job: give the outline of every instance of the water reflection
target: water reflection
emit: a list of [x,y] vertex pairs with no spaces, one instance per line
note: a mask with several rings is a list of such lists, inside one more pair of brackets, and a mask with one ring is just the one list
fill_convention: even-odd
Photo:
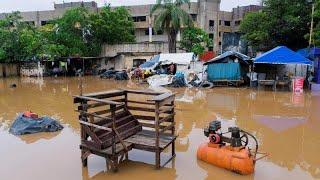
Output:
[[[298,95],[285,92],[258,91],[247,89],[229,88],[217,88],[209,90],[190,89],[186,88],[178,89],[161,89],[165,91],[171,91],[177,94],[176,109],[177,133],[179,137],[176,143],[177,153],[174,167],[170,164],[160,171],[155,171],[152,165],[154,159],[153,154],[144,153],[139,151],[130,152],[130,161],[121,165],[119,173],[115,174],[106,172],[104,159],[93,156],[89,158],[89,169],[81,167],[79,146],[79,126],[72,99],[72,95],[79,94],[79,78],[58,78],[30,79],[8,78],[0,80],[0,144],[6,144],[0,148],[1,163],[0,168],[1,179],[111,179],[139,179],[143,178],[164,179],[286,179],[303,179],[320,178],[320,158],[317,158],[320,147],[320,95],[308,93]],[[240,176],[225,170],[211,166],[196,159],[197,146],[207,138],[203,135],[202,128],[215,119],[221,120],[223,128],[226,129],[230,126],[238,126],[257,136],[260,145],[261,151],[270,153],[270,157],[257,163],[256,172],[250,176]],[[8,134],[8,128],[17,114],[26,110],[31,110],[41,115],[53,116],[61,121],[65,128],[59,133],[31,135],[19,138]],[[132,82],[107,80],[93,77],[86,77],[83,82],[83,92],[90,92],[121,88],[148,89],[146,85]],[[13,83],[17,83],[17,88],[13,89],[8,87]],[[29,173],[36,168],[39,173]],[[52,169],[56,170],[52,176]]]

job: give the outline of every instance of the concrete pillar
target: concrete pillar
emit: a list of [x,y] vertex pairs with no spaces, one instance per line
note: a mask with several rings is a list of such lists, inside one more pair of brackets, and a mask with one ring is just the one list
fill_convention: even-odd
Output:
[[149,42],[152,42],[152,35],[153,37],[152,28],[152,19],[151,21],[152,17],[150,15],[148,19],[149,19]]

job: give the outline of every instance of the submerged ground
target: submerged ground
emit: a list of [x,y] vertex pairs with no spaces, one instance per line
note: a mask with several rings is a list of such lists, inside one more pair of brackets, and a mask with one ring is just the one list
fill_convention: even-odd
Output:
[[[301,95],[295,95],[289,92],[258,91],[242,88],[217,88],[209,90],[182,89],[170,89],[177,94],[177,111],[176,115],[178,139],[176,143],[177,156],[173,163],[169,163],[166,167],[159,171],[153,168],[154,154],[137,151],[131,151],[129,155],[130,161],[121,165],[118,174],[106,172],[105,159],[91,155],[88,162],[88,168],[82,168],[80,159],[79,140],[79,125],[77,121],[77,114],[72,99],[72,95],[79,94],[79,78],[46,78],[42,79],[24,78],[8,78],[0,80],[0,179],[64,179],[68,180],[89,179],[181,179],[185,180],[194,179],[320,179],[320,160],[319,156],[320,144],[320,94],[305,93]],[[206,139],[203,134],[202,128],[215,119],[221,120],[224,129],[230,126],[238,126],[250,132],[256,136],[260,144],[260,150],[269,153],[269,157],[257,162],[255,174],[248,176],[241,176],[228,171],[207,164],[196,159],[197,146]],[[18,137],[9,134],[8,130],[18,112],[22,112],[27,110],[31,110],[41,115],[49,115],[59,119],[65,127],[61,132],[51,133],[43,133]],[[84,92],[104,91],[108,89],[123,88],[146,89],[146,86],[124,81],[123,82],[101,79],[94,77],[85,77],[84,82]],[[13,83],[17,83],[17,88],[13,89],[8,87]]]

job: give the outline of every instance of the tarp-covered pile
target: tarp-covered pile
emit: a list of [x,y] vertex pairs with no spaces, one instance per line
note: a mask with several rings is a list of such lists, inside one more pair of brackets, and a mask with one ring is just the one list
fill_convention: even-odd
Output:
[[49,117],[44,116],[46,117],[37,118],[25,117],[22,113],[18,115],[14,122],[11,126],[9,132],[15,135],[19,135],[30,134],[41,132],[53,132],[58,131],[63,129],[63,126],[57,121]]

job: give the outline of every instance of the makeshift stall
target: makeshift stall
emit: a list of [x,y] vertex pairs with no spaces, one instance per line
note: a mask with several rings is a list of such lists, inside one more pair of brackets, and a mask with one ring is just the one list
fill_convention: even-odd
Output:
[[205,63],[203,64],[208,66],[207,67],[207,76],[208,81],[212,82],[215,84],[220,84],[230,85],[230,84],[238,86],[244,82],[244,77],[246,73],[249,69],[249,64],[248,60],[251,58],[247,56],[238,52],[232,51],[228,51]]
[[[308,67],[312,65],[312,62],[308,59],[297,53],[284,46],[279,46],[265,53],[260,56],[255,58],[254,61],[255,69],[259,71],[263,70],[265,71],[261,73],[257,76],[264,74],[265,78],[259,78],[258,83],[259,86],[272,85],[275,91],[279,85],[290,87],[297,87],[301,92],[301,80],[303,82],[302,78],[306,79]],[[300,84],[299,87],[295,86],[291,86],[292,84]],[[292,90],[295,91],[295,89]]]

